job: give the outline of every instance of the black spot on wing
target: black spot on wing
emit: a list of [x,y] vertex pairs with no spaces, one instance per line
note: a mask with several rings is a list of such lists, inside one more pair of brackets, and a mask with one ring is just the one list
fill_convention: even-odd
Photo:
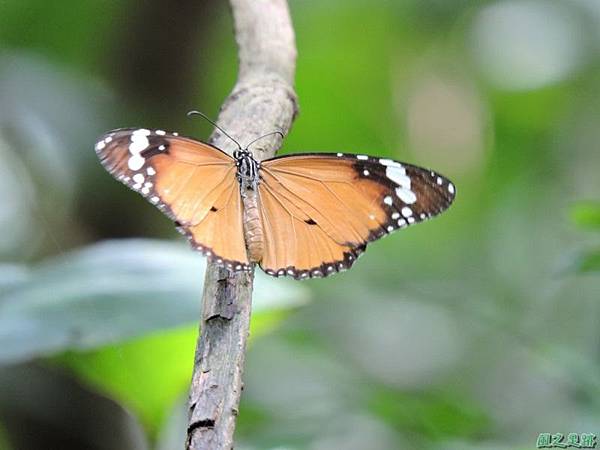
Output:
[[149,144],[147,148],[143,150],[140,154],[143,158],[149,159],[157,155],[162,154],[169,154],[169,149],[170,145],[169,140],[161,136],[153,135],[148,137]]

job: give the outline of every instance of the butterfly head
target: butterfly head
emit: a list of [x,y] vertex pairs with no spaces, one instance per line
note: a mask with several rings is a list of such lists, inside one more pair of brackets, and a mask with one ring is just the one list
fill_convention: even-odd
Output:
[[239,162],[243,157],[247,157],[248,156],[252,157],[251,153],[247,148],[245,149],[240,148],[240,149],[234,151],[233,153],[233,157]]

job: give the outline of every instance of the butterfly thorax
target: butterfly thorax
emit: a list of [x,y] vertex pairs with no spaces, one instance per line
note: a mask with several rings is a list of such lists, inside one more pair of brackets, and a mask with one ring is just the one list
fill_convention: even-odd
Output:
[[248,190],[246,189],[256,190],[259,178],[258,171],[260,166],[259,162],[255,160],[250,152],[246,150],[239,150],[234,152],[234,158],[236,159],[237,173],[237,177],[241,184],[242,190]]
[[255,160],[250,152],[246,150],[233,152],[236,160],[237,172],[237,177],[240,184],[240,190],[243,203],[243,220],[244,236],[248,252],[248,256],[251,262],[259,262],[262,260],[264,248],[264,235],[260,213],[258,193],[259,173],[260,163]]

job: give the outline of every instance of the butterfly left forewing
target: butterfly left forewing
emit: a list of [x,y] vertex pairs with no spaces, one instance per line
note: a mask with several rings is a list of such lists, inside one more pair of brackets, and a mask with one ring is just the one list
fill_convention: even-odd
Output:
[[[263,204],[264,222],[274,222],[266,234],[266,251],[261,265],[268,273],[276,275],[290,275],[300,278],[327,275],[350,267],[368,243],[397,230],[439,214],[451,204],[454,198],[454,185],[441,175],[429,170],[383,158],[338,153],[334,154],[308,154],[287,156],[264,161],[261,166],[261,182],[259,190]],[[276,221],[273,217],[287,217]]]
[[242,208],[240,200],[239,185],[235,177],[235,160],[217,148],[195,140],[160,130],[136,129],[113,130],[105,135],[96,143],[96,151],[103,165],[114,177],[142,195],[175,222],[179,231],[186,235],[195,249],[200,251],[216,262],[231,268],[247,269],[249,265],[242,233]]

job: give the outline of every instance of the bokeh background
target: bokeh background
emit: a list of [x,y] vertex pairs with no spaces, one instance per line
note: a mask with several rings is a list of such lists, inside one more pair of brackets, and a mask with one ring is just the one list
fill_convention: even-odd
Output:
[[[236,447],[245,450],[532,449],[540,432],[600,432],[600,2],[593,0],[518,0],[496,1],[442,0],[290,0],[299,53],[296,85],[302,110],[281,152],[338,151],[381,155],[436,169],[455,181],[457,202],[441,217],[374,244],[349,273],[302,283],[259,276]],[[219,0],[140,1],[0,0],[0,450],[74,449],[167,450],[182,448],[185,426],[185,402],[192,364],[204,267],[204,258],[191,252],[166,218],[136,194],[113,180],[99,165],[92,147],[97,136],[109,129],[128,126],[160,127],[206,139],[211,127],[184,114],[198,108],[214,118],[236,79],[236,54],[228,5]]]

